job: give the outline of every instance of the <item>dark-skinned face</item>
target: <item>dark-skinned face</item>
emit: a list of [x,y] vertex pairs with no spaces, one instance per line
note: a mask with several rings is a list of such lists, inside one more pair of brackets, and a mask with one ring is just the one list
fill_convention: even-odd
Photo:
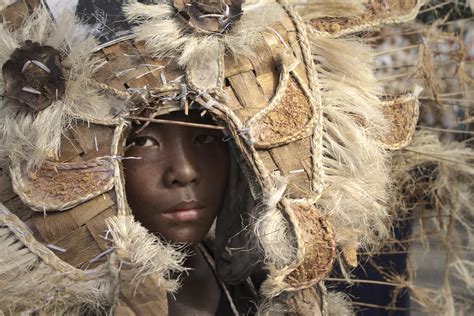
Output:
[[[227,145],[222,142],[222,133],[218,130],[166,124],[150,124],[146,129],[136,135],[131,135],[128,141],[130,147],[126,152],[127,157],[141,157],[141,160],[124,160],[124,167],[127,197],[136,219],[142,223],[150,232],[160,235],[169,242],[192,244],[202,241],[211,227],[223,201],[227,183],[229,164],[229,157]],[[181,112],[175,112],[159,118],[163,119],[208,124],[213,124],[209,117],[203,119],[198,113],[193,111],[187,117]]]

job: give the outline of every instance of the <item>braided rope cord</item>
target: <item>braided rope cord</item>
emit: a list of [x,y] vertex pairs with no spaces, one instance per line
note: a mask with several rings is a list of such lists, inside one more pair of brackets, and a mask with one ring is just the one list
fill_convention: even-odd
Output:
[[[114,172],[114,179],[115,189],[117,204],[117,215],[131,215],[131,210],[126,206],[128,205],[126,200],[125,189],[124,185],[125,181],[123,174],[121,165],[118,160],[113,160]],[[119,156],[120,145],[126,128],[128,124],[124,119],[121,124],[116,127],[113,138],[111,152],[112,156]]]

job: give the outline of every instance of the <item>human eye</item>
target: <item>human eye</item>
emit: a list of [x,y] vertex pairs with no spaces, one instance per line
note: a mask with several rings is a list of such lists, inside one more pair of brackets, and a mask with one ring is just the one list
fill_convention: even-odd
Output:
[[219,138],[217,135],[211,134],[200,134],[195,137],[194,142],[200,144],[209,144],[218,142]]
[[158,145],[158,143],[153,139],[149,137],[137,137],[133,139],[132,139],[129,146],[140,147],[149,147]]

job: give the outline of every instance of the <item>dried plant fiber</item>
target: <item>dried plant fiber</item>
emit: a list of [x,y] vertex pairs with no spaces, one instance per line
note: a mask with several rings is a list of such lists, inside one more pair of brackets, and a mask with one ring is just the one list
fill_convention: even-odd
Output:
[[[28,170],[37,167],[47,158],[55,159],[59,151],[62,132],[72,126],[76,117],[83,117],[85,112],[92,116],[100,109],[106,106],[107,100],[101,96],[97,90],[89,86],[89,79],[96,70],[97,60],[91,58],[91,54],[97,45],[91,35],[84,32],[78,33],[75,18],[72,13],[65,13],[53,23],[45,9],[39,9],[24,21],[23,26],[16,31],[10,31],[5,24],[0,25],[0,64],[4,64],[16,48],[20,47],[27,39],[40,44],[51,46],[61,52],[65,59],[63,63],[66,70],[66,88],[65,95],[60,99],[54,101],[52,105],[38,113],[33,113],[28,110],[20,108],[12,101],[4,99],[0,102],[0,115],[2,119],[0,127],[0,168],[7,170],[11,158],[26,162]],[[0,91],[4,88],[3,78],[0,78]]]
[[335,230],[337,244],[343,247],[357,240],[359,247],[368,249],[384,240],[389,235],[387,203],[388,199],[389,178],[387,162],[388,154],[377,143],[377,135],[381,135],[387,123],[382,115],[379,97],[382,91],[371,70],[371,59],[367,47],[354,40],[320,38],[314,35],[310,38],[313,56],[319,78],[324,117],[323,122],[324,129],[323,140],[323,160],[325,185],[320,199],[318,203],[330,217]]
[[[22,236],[23,240],[32,240],[32,235],[24,225],[19,225],[19,219],[8,211],[4,206],[0,203],[0,312],[16,314],[21,312],[32,311],[42,312],[46,314],[78,314],[80,309],[86,309],[97,312],[103,312],[112,303],[112,288],[109,280],[104,276],[106,272],[102,267],[91,271],[90,278],[85,277],[81,280],[66,273],[54,269],[49,262],[43,259],[59,261],[57,257],[46,247],[36,242],[29,242],[27,246],[19,236]],[[94,279],[92,275],[98,275]]]

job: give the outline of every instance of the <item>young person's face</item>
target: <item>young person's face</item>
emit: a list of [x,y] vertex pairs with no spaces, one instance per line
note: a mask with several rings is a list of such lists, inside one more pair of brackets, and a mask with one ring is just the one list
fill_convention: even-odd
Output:
[[[227,145],[222,142],[222,133],[218,130],[166,124],[151,124],[137,135],[132,135],[128,141],[130,146],[125,155],[129,157],[141,157],[141,160],[124,159],[124,170],[125,174],[127,198],[135,216],[150,232],[159,234],[171,242],[194,244],[203,240],[210,228],[223,202],[227,182],[229,165],[229,155]],[[212,120],[208,117],[203,119],[197,112],[191,112],[187,117],[181,112],[174,112],[165,116],[159,117],[169,120],[183,121],[207,124],[212,124]]]

